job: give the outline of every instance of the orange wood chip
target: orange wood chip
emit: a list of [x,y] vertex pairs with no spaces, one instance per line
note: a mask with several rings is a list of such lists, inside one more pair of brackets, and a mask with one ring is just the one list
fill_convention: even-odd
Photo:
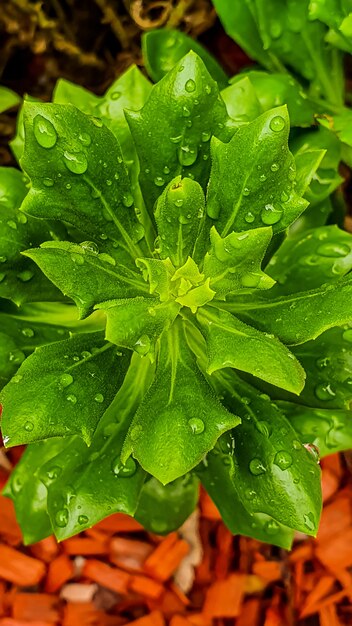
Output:
[[130,590],[142,596],[156,600],[163,594],[164,588],[162,584],[152,579],[145,576],[140,576],[134,575],[131,580],[129,587]]
[[4,545],[0,545],[0,579],[3,579],[22,587],[35,585],[39,583],[45,574],[46,568],[44,563],[37,559],[28,556],[10,547]]
[[282,569],[281,564],[277,561],[259,561],[254,563],[252,569],[253,573],[259,576],[265,580],[269,582],[273,582],[281,579],[282,575]]
[[165,626],[165,620],[162,613],[159,611],[152,611],[150,614],[133,621],[129,622],[129,626]]
[[83,576],[99,584],[108,589],[120,594],[127,594],[129,582],[130,582],[130,575],[123,571],[112,567],[98,560],[87,560],[84,565],[82,572]]
[[59,613],[57,609],[58,605],[58,600],[56,596],[40,593],[17,593],[14,599],[12,609],[13,617],[18,620],[55,622],[59,620]]
[[12,500],[0,494],[0,509],[1,513],[0,518],[0,537],[7,543],[13,546],[18,545],[21,541],[22,537],[20,529],[16,520],[15,509]]
[[144,564],[144,570],[151,575],[159,580],[164,581],[171,577],[186,554],[188,554],[190,547],[186,541],[179,539],[177,533],[171,533],[164,539],[160,543],[153,552],[147,559]]
[[244,576],[240,574],[232,574],[225,580],[214,582],[209,588],[206,595],[203,611],[208,616],[223,618],[230,617],[237,617],[240,612],[243,600],[244,592]]
[[62,542],[63,548],[66,553],[70,555],[103,555],[107,553],[108,549],[108,545],[106,540],[103,542],[95,539],[89,538],[73,537]]
[[65,554],[61,554],[49,564],[48,569],[45,585],[45,591],[49,593],[54,593],[58,591],[65,583],[73,577],[74,573],[74,566],[71,560]]

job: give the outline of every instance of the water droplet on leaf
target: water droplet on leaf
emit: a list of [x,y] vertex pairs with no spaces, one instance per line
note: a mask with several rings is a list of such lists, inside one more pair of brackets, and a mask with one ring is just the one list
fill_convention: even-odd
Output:
[[259,458],[254,458],[250,461],[249,465],[249,469],[252,474],[256,476],[266,473],[266,469],[262,462]]
[[274,464],[278,466],[283,471],[287,469],[292,465],[293,461],[291,454],[287,451],[281,450],[281,451],[277,452],[274,458]]
[[63,156],[64,158],[64,162],[66,166],[69,171],[75,174],[82,174],[86,172],[88,165],[86,156],[83,152],[79,152],[73,153],[74,152],[65,151]]
[[188,424],[190,428],[192,433],[197,435],[203,433],[205,429],[204,421],[199,418],[192,418],[188,420]]
[[39,145],[44,148],[52,148],[56,144],[57,140],[57,133],[52,123],[41,115],[37,115],[34,119],[33,126],[33,130],[35,138]]

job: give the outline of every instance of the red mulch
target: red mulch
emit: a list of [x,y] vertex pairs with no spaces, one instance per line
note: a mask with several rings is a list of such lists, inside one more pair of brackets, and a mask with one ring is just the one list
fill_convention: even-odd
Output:
[[[243,537],[233,537],[221,522],[217,510],[205,494],[201,494],[199,523],[196,515],[180,533],[173,532],[165,538],[145,532],[135,520],[121,514],[112,515],[92,529],[59,544],[51,537],[29,547],[23,547],[12,503],[6,497],[0,496],[0,626],[123,626],[127,624],[135,626],[295,626],[344,626],[352,623],[352,487],[349,471],[340,455],[332,455],[323,461],[323,488],[325,505],[318,538],[314,540],[301,535],[297,537],[293,551],[289,552]],[[7,482],[6,470],[0,468],[0,486]],[[201,545],[203,553],[202,560],[194,567]],[[17,452],[9,452],[9,458],[14,459]]]

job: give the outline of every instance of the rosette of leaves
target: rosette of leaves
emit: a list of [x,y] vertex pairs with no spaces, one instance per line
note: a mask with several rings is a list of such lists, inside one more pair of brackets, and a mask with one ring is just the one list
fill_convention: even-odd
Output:
[[[54,533],[63,540],[116,511],[134,515],[145,527],[161,534],[180,526],[196,505],[200,482],[204,485],[231,530],[285,547],[291,546],[294,529],[315,535],[321,509],[320,474],[316,458],[303,444],[320,444],[324,454],[350,446],[349,403],[351,399],[351,293],[352,237],[332,225],[306,232],[305,239],[286,232],[309,205],[304,196],[325,153],[316,149],[296,161],[288,147],[289,117],[285,106],[268,110],[248,123],[231,118],[217,85],[198,56],[191,51],[154,87],[133,67],[100,98],[62,80],[56,87],[53,104],[24,103],[24,147],[15,145],[26,180],[21,198],[16,196],[11,171],[3,170],[6,202],[1,215],[15,223],[18,235],[6,256],[0,290],[3,326],[4,381],[10,379],[0,394],[4,445],[30,444],[4,491],[13,499],[27,543]],[[21,261],[32,289],[25,292],[12,268]],[[16,362],[10,355],[15,350],[22,352]]]

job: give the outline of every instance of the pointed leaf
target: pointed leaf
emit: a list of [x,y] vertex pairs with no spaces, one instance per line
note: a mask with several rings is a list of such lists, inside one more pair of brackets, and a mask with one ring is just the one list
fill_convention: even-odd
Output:
[[69,339],[38,348],[35,352],[24,361],[15,377],[1,392],[0,401],[3,405],[2,430],[5,445],[12,446],[57,436],[65,436],[78,433],[89,443],[99,421],[123,381],[130,359],[126,353],[118,357],[114,346],[105,342],[102,332],[74,335]]
[[210,250],[205,256],[203,269],[205,276],[210,278],[210,286],[216,291],[216,299],[225,299],[228,294],[250,289],[270,289],[274,283],[261,269],[261,264],[272,235],[271,227],[250,230],[245,233],[230,233],[227,237],[223,238],[219,235],[215,227],[212,227],[210,235],[211,245]]
[[228,312],[211,307],[203,308],[197,313],[197,318],[201,324],[206,337],[208,358],[208,367],[206,371],[210,374],[217,370],[228,367],[235,368],[249,373],[272,384],[297,394],[301,392],[304,386],[305,378],[305,371],[293,354],[279,341],[273,335],[269,335],[245,324]]
[[274,334],[283,342],[289,345],[300,344],[315,338],[330,328],[350,322],[352,315],[351,297],[352,293],[352,282],[349,276],[333,284],[325,283],[320,287],[304,292],[299,292],[295,294],[273,298],[265,297],[264,293],[259,297],[248,299],[243,297],[240,303],[231,303],[228,308],[246,322],[264,331]]
[[155,202],[166,184],[179,175],[194,178],[205,190],[210,168],[210,139],[212,134],[228,139],[234,131],[227,127],[229,121],[225,105],[219,96],[218,87],[209,74],[200,58],[191,51],[158,83],[154,86],[145,105],[138,113],[128,112],[126,115],[137,150],[141,168],[140,183],[144,198],[151,213]]
[[273,257],[266,268],[267,272],[277,281],[277,285],[273,288],[272,293],[277,295],[294,293],[298,291],[312,289],[319,287],[328,280],[332,283],[336,282],[352,269],[352,235],[340,229],[335,225],[329,225],[307,230],[304,234],[300,233],[287,238]]
[[43,104],[25,103],[24,111],[26,138],[22,167],[32,180],[32,186],[22,205],[22,209],[35,217],[58,219],[73,225],[89,237],[114,251],[113,245],[120,246],[133,256],[138,256],[139,252],[136,243],[143,235],[143,228],[136,218],[127,171],[123,162],[120,148],[116,139],[101,121],[87,116],[71,105]]
[[[294,159],[288,148],[289,121],[286,107],[278,107],[265,113],[249,124],[238,129],[232,139],[226,144],[216,139],[212,141],[212,166],[207,196],[207,211],[209,216],[216,220],[217,231],[224,237],[233,230],[240,231],[271,225],[274,233],[284,230],[288,226],[303,212],[308,203],[296,193],[294,185],[296,176]],[[225,178],[226,185],[222,184]]]
[[159,238],[158,248],[160,256],[164,259],[169,257],[176,267],[181,266],[192,253],[205,211],[205,200],[203,190],[198,183],[190,179],[179,176],[170,182],[159,197],[156,205],[155,216]]
[[226,525],[233,534],[240,534],[252,537],[258,540],[279,546],[286,549],[291,549],[294,531],[278,523],[271,517],[265,513],[250,511],[246,509],[246,502],[241,492],[233,458],[228,452],[233,442],[230,435],[226,433],[220,438],[213,451],[209,452],[204,463],[202,463],[196,468],[196,472],[206,490],[216,505]]
[[21,102],[21,97],[10,89],[4,86],[0,86],[0,114],[7,110],[13,108]]
[[201,45],[194,39],[182,32],[172,28],[154,29],[142,35],[142,50],[145,63],[148,73],[155,82],[159,81],[166,74],[189,52],[193,50],[203,61],[213,79],[221,86],[226,86],[228,79],[226,74],[213,56]]
[[234,477],[241,500],[249,512],[265,513],[270,516],[277,522],[294,529],[315,536],[317,531],[321,509],[320,470],[316,460],[303,446],[298,440],[296,432],[284,415],[270,400],[269,396],[259,395],[256,389],[244,383],[233,375],[228,375],[225,389],[225,404],[241,416],[242,422],[233,432],[235,454],[233,455],[234,469]]
[[123,300],[114,300],[103,303],[97,306],[98,309],[104,310],[107,316],[106,339],[117,345],[129,348],[134,350],[139,354],[143,356],[150,353],[151,358],[154,359],[155,343],[165,327],[167,330],[176,317],[180,309],[180,305],[173,301],[163,303],[157,298],[147,298],[137,297]]
[[141,403],[134,418],[123,448],[123,460],[127,459],[131,453],[139,462],[143,468],[165,485],[189,471],[199,463],[201,459],[214,445],[220,434],[239,424],[239,418],[225,410],[197,367],[195,359],[187,344],[183,328],[175,325],[162,338],[156,374],[154,381]]
[[352,446],[352,429],[351,414],[350,410],[334,410],[319,408],[313,408],[282,401],[278,403],[281,410],[287,417],[296,431],[298,437],[302,443],[310,443],[317,447],[317,451],[312,448],[312,454],[318,454],[322,457],[346,450],[350,450]]
[[26,250],[25,255],[34,261],[44,273],[64,294],[74,300],[80,312],[81,318],[90,314],[96,304],[118,297],[133,295],[147,290],[138,273],[118,262],[111,256],[105,253],[99,254],[98,248],[94,242],[83,242],[80,246],[69,242],[44,242],[39,249]]
[[43,299],[43,292],[47,301],[63,299],[57,290],[45,277],[32,261],[24,258],[21,254],[29,245],[37,245],[52,236],[47,225],[26,216],[19,208],[27,192],[24,175],[19,171],[8,167],[1,167],[0,172],[0,297],[9,299],[19,305],[27,301],[37,301]]
[[151,478],[145,482],[141,492],[140,498],[136,512],[135,517],[143,526],[143,527],[151,532],[159,534],[166,534],[179,528],[193,512],[197,504],[199,493],[199,482],[194,474],[187,474],[166,485],[162,485],[157,479]]

